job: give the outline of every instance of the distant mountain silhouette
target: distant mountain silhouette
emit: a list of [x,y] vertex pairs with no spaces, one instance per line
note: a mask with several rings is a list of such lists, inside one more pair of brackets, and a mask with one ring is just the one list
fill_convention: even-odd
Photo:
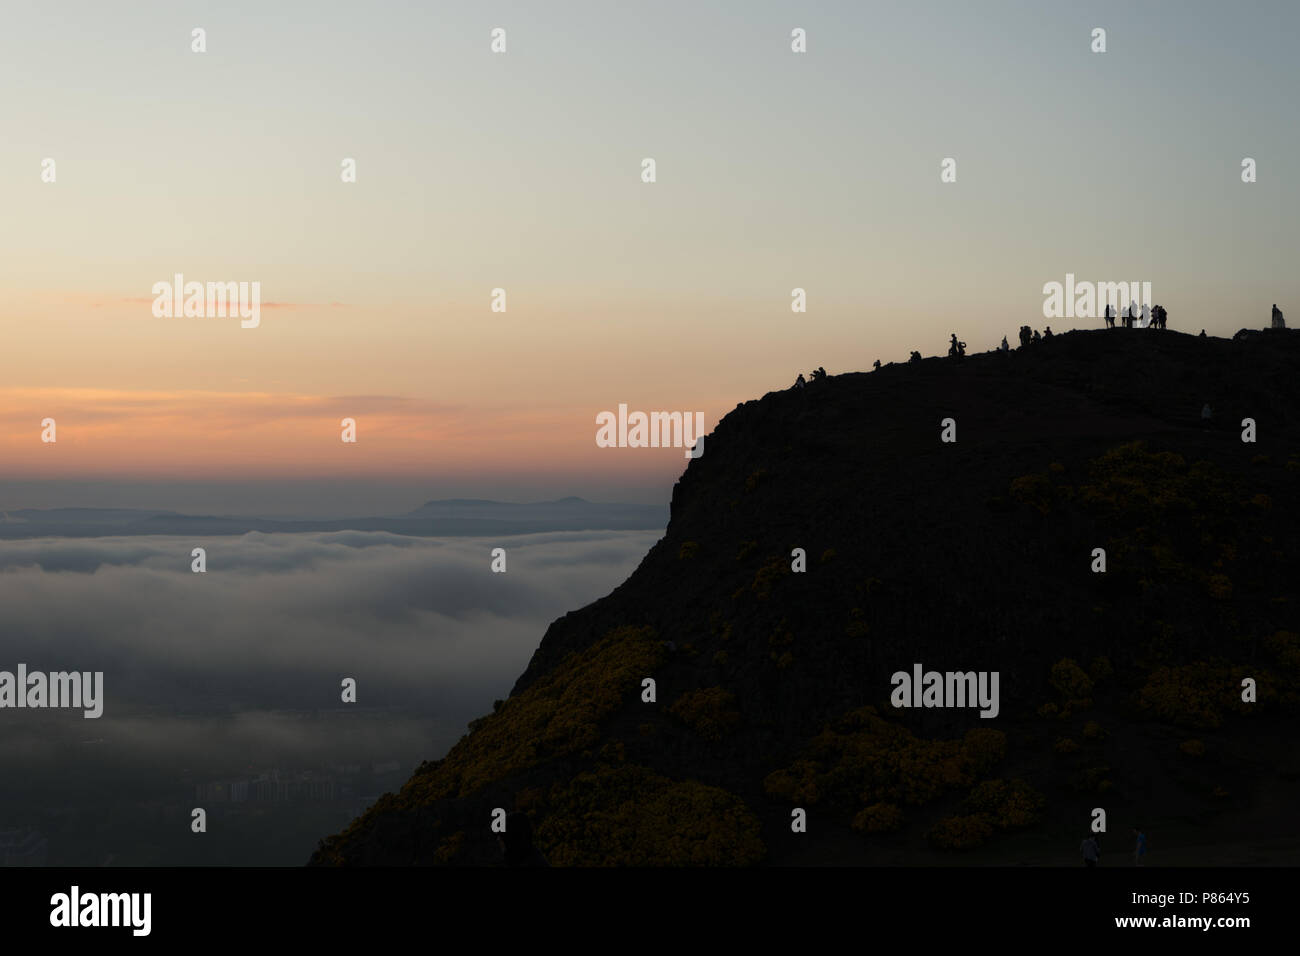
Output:
[[556,501],[529,503],[512,503],[475,499],[432,500],[407,515],[408,519],[474,520],[535,525],[574,526],[570,529],[582,530],[600,527],[623,529],[661,528],[667,523],[666,509],[659,505],[603,504],[571,496]]
[[[1164,859],[1203,864],[1265,861],[1289,823],[1300,789],[1297,755],[1300,605],[1295,581],[1300,534],[1300,332],[1244,333],[1232,341],[1151,329],[1071,332],[1014,352],[931,359],[829,378],[816,386],[770,393],[727,414],[674,488],[668,530],[628,580],[605,598],[554,621],[513,690],[442,759],[423,763],[398,794],[388,794],[312,856],[314,865],[492,863],[501,857],[489,824],[496,807],[531,815],[538,847],[553,864],[659,864],[1028,862],[1072,864],[1097,806],[1107,811],[1102,864],[1121,864],[1129,827],[1140,823]],[[927,670],[1000,672],[1001,712],[992,720],[971,709],[894,709],[890,675],[919,663]],[[957,443],[940,443],[941,419],[955,418]],[[1243,679],[1257,681],[1258,702],[1241,701]],[[794,809],[807,811],[807,833],[791,832]],[[1242,419],[1255,419],[1258,441],[1242,442]],[[793,548],[806,550],[807,571],[791,572]],[[1106,549],[1107,571],[1093,574],[1093,548]],[[642,702],[643,679],[655,679],[657,702]]]
[[45,536],[94,537],[117,535],[238,535],[253,531],[268,533],[351,531],[379,531],[416,536],[494,536],[561,531],[607,530],[652,530],[665,527],[667,510],[657,505],[594,503],[573,496],[552,502],[514,503],[469,499],[433,500],[403,516],[308,520],[278,519],[241,516],[196,516],[167,511],[120,509],[66,508],[45,510],[28,509],[0,512],[0,539],[32,538]]

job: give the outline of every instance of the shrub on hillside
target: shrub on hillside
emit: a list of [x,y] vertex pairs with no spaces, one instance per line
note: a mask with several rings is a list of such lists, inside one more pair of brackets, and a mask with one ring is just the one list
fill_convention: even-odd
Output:
[[897,831],[903,824],[903,813],[896,805],[888,803],[875,803],[859,811],[852,821],[852,828],[859,832],[874,834]]
[[941,849],[968,850],[980,846],[991,836],[993,829],[991,822],[982,814],[962,816],[951,816],[938,821],[926,836],[931,844]]
[[879,717],[870,706],[846,713],[811,741],[794,763],[769,775],[763,783],[769,795],[800,805],[822,801],[852,813],[865,805],[882,802],[903,805],[921,805],[948,791],[973,784],[976,777],[991,770],[1006,754],[1006,737],[1000,730],[972,729],[961,740],[930,740],[917,737],[905,728]]
[[972,790],[966,802],[966,807],[974,813],[982,814],[998,829],[1015,829],[1029,826],[1036,822],[1045,802],[1043,796],[1021,779],[995,779],[982,782]]
[[736,700],[734,695],[719,686],[685,692],[670,706],[669,711],[703,738],[717,742],[738,727],[742,718],[735,706]]
[[589,866],[744,866],[759,863],[766,854],[759,820],[736,794],[692,780],[673,780],[634,764],[578,774],[571,780],[554,785],[549,794],[547,815],[536,830],[536,843],[554,865]]

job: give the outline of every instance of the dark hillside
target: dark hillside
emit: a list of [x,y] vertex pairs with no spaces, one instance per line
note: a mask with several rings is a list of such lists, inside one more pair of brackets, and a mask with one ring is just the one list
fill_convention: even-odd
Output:
[[[1295,833],[1288,816],[1300,789],[1295,740],[1300,659],[1297,534],[1300,529],[1300,331],[1249,333],[1231,341],[1149,329],[1074,332],[1013,352],[942,358],[828,378],[741,404],[723,419],[674,489],[669,529],[632,576],[609,596],[554,622],[508,700],[478,722],[445,759],[424,764],[398,795],[389,795],[316,853],[314,864],[486,863],[500,856],[488,824],[493,807],[527,811],[552,863],[898,863],[1024,862],[1072,864],[1093,807],[1105,808],[1115,846],[1139,819],[1168,859],[1207,864],[1252,861],[1265,834]],[[894,709],[889,677],[917,663],[938,671],[998,671],[1000,714],[982,720],[975,709]],[[808,810],[808,833],[790,832],[791,807]],[[1241,702],[1242,677],[1258,681],[1258,702]],[[955,418],[957,443],[940,442],[941,419]],[[642,678],[656,679],[657,703],[641,702]],[[805,549],[808,570],[792,574],[792,548]],[[1107,572],[1090,571],[1095,547],[1106,548]],[[1242,418],[1256,420],[1257,442],[1242,442]]]

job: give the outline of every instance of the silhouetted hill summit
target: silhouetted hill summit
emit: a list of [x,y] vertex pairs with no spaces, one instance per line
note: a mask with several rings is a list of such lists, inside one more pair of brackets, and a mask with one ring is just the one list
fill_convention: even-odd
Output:
[[[1231,341],[1139,328],[1066,333],[1014,352],[931,359],[831,377],[744,403],[724,417],[674,488],[669,528],[631,577],[607,597],[554,621],[513,691],[441,760],[429,762],[314,855],[314,864],[489,863],[500,857],[489,825],[495,807],[530,814],[541,850],[555,863],[789,863],[1078,862],[1074,852],[1099,806],[1118,835],[1139,820],[1170,859],[1200,864],[1264,860],[1298,793],[1294,740],[1300,657],[1295,583],[1300,457],[1300,332],[1243,333]],[[992,719],[969,707],[894,708],[892,674],[934,671],[998,673],[1001,707]],[[791,832],[794,809],[807,812],[807,832]],[[1244,679],[1255,681],[1258,700],[1242,701]],[[654,678],[656,701],[643,700],[645,678]],[[1255,442],[1243,441],[1243,419],[1253,419]],[[947,418],[957,441],[940,441]]]

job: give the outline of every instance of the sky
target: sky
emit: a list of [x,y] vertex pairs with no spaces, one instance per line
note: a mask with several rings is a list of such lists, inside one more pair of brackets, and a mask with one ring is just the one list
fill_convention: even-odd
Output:
[[[1300,34],[1300,5],[1288,2],[943,3],[607,2],[50,2],[7,5],[0,62],[0,509],[78,505],[269,513],[398,513],[436,497],[666,501],[686,462],[680,449],[596,448],[596,414],[617,409],[703,411],[708,429],[731,409],[821,365],[834,374],[944,351],[951,331],[980,352],[1025,324],[1092,327],[1100,322],[1043,319],[1043,284],[1056,280],[1149,281],[1172,329],[1221,335],[1267,324],[1271,304],[1300,315],[1294,38]],[[237,318],[153,316],[153,285],[179,273],[191,280],[260,282],[261,324],[242,329]],[[340,442],[342,418],[357,419],[357,443]],[[1241,182],[1242,158],[1257,161],[1258,182]],[[793,28],[807,30],[807,53],[791,52]],[[1107,53],[1091,52],[1093,28],[1106,29]],[[806,290],[807,312],[791,312],[791,289]],[[939,181],[944,158],[956,159],[957,182]],[[40,441],[45,417],[57,420],[57,443]],[[506,53],[490,52],[494,27],[506,29]],[[356,159],[356,183],[340,180],[343,158]],[[641,182],[643,158],[655,158],[657,182]],[[506,312],[491,312],[492,289],[506,289]],[[206,30],[206,53],[191,52],[193,28]],[[56,181],[41,181],[44,159],[55,159]]]

